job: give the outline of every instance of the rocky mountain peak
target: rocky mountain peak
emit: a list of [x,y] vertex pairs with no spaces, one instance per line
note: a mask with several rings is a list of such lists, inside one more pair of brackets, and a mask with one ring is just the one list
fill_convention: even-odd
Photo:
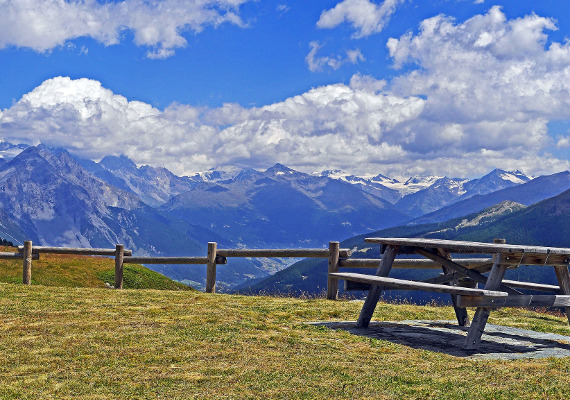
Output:
[[106,156],[98,163],[107,169],[111,171],[115,171],[123,169],[126,170],[135,171],[138,169],[137,166],[131,159],[124,155],[118,156]]

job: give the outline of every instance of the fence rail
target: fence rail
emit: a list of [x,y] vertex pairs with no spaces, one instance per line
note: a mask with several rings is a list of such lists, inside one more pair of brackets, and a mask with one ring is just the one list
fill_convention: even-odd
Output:
[[[26,241],[23,246],[18,246],[18,253],[0,253],[0,258],[23,259],[23,284],[31,284],[32,259],[38,259],[41,254],[65,254],[106,256],[115,257],[115,288],[120,290],[123,286],[123,264],[181,264],[194,265],[198,264],[207,265],[206,280],[206,292],[215,293],[216,265],[227,264],[227,257],[260,258],[308,258],[313,257],[329,259],[329,268],[338,269],[338,263],[341,257],[349,257],[352,252],[348,249],[339,249],[339,242],[330,242],[329,249],[218,249],[216,242],[208,242],[208,252],[206,257],[140,257],[132,256],[132,251],[124,249],[124,245],[118,244],[114,249],[32,246],[32,241]],[[336,298],[338,291],[338,281],[333,279],[329,286],[329,298]]]
[[[227,258],[237,257],[248,258],[328,258],[327,299],[338,299],[338,279],[333,275],[339,272],[339,268],[378,268],[381,259],[348,259],[351,255],[351,249],[339,249],[339,242],[329,242],[329,249],[217,249],[217,242],[208,242],[208,254],[204,257],[142,257],[132,256],[132,251],[119,244],[114,249],[32,246],[32,241],[26,241],[23,246],[18,246],[18,253],[0,253],[0,259],[23,259],[23,284],[31,284],[32,260],[38,260],[41,254],[67,254],[115,257],[115,288],[120,290],[123,286],[123,264],[165,264],[206,265],[206,292],[214,294],[216,283],[216,266],[227,264]],[[419,259],[395,259],[394,268],[406,268],[441,269],[441,265],[431,260]],[[492,259],[480,258],[471,258],[467,259],[457,259],[457,262],[469,268],[476,268],[492,263]]]
[[[0,252],[0,259],[21,259],[23,258],[23,254],[19,252]],[[39,254],[33,254],[33,259],[39,259]]]
[[[92,248],[82,248],[60,247],[36,246],[32,246],[32,253],[35,254],[47,253],[54,254],[64,254],[87,255],[115,256],[116,249]],[[132,256],[132,251],[130,250],[124,250],[124,256]],[[23,252],[25,246],[18,246],[18,250],[20,253]]]

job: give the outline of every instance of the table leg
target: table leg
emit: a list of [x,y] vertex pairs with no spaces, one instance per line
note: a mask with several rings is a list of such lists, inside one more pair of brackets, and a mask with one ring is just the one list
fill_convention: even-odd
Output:
[[[468,350],[473,350],[478,348],[483,333],[491,310],[490,308],[478,307],[470,327],[466,340],[463,347]],[[505,265],[501,265],[502,258],[502,254],[497,254],[486,284],[484,289],[491,290],[497,290],[500,286],[505,274],[507,268]]]
[[[559,284],[560,288],[561,294],[566,295],[570,295],[570,275],[569,271],[568,266],[554,266],[555,270]],[[567,317],[570,324],[570,307],[566,307],[565,309]]]
[[[372,285],[370,288],[357,322],[357,328],[367,328],[369,324],[382,291],[382,286],[376,285]],[[375,276],[387,277],[392,267],[398,248],[394,246],[388,245],[385,250],[380,264],[376,272]]]
[[[457,295],[452,294],[451,297],[452,304],[454,309],[459,326],[470,326],[470,323],[467,311],[465,307],[457,307]],[[448,283],[452,286],[458,286],[459,284],[458,279],[453,280]],[[442,266],[443,272],[447,274],[453,271],[444,266]]]
[[[469,326],[470,323],[466,308],[457,306],[457,295],[452,294],[451,297],[452,305],[453,305],[458,323],[459,326]],[[451,261],[451,255],[447,252],[441,249],[437,249],[440,256],[445,258]],[[454,271],[453,270],[442,264],[442,269],[445,275]],[[448,283],[452,286],[457,286],[460,282],[456,279],[454,279]]]

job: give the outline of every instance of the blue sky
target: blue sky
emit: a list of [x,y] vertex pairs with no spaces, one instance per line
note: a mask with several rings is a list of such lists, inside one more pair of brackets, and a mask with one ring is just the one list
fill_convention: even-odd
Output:
[[62,146],[79,155],[97,160],[107,154],[126,154],[138,163],[167,167],[180,175],[219,166],[266,168],[278,161],[300,170],[342,169],[356,174],[478,176],[494,168],[520,169],[529,174],[544,174],[570,168],[570,47],[566,41],[570,31],[570,6],[568,1],[358,0],[208,0],[120,1],[4,0],[0,4],[0,138],[9,141]]

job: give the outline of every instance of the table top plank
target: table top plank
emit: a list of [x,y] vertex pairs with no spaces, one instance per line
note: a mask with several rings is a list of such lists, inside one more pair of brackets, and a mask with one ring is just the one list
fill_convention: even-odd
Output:
[[480,242],[460,241],[437,239],[415,238],[384,238],[372,237],[364,240],[369,243],[375,243],[395,246],[408,247],[436,248],[445,250],[454,253],[473,253],[492,254],[496,253],[507,254],[513,257],[532,256],[536,256],[538,260],[543,260],[548,255],[562,256],[570,258],[570,248],[564,248],[507,244],[484,243]]

